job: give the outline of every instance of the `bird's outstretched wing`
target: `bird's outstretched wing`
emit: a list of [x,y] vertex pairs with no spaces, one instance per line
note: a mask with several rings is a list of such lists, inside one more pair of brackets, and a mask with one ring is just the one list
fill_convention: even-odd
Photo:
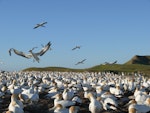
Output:
[[116,64],[117,62],[117,60],[112,63],[112,64]]
[[81,61],[82,63],[87,59],[85,59]]
[[77,48],[75,47],[73,48],[71,49],[74,50]]
[[51,42],[48,42],[41,50],[40,52],[34,54],[41,56],[46,53],[50,48],[51,50],[50,45],[51,47]]
[[17,49],[12,48],[9,50],[9,54],[11,57],[11,51],[14,51],[14,53],[20,56],[27,58],[31,58],[32,56],[32,54],[25,54],[24,52],[16,50]]

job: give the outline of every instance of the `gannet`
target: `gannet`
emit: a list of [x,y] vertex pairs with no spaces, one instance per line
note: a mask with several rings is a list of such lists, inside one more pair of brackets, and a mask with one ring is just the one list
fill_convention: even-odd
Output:
[[71,49],[73,50],[82,48],[81,47],[81,46],[77,46],[73,48]]
[[54,88],[51,88],[49,92],[47,92],[49,93],[44,96],[47,98],[48,98],[53,96],[59,93],[58,88],[56,87],[52,87]]
[[73,98],[74,94],[73,90],[69,89],[65,88],[67,89],[64,89],[62,96],[64,100],[71,100]]
[[117,97],[122,97],[123,96],[123,92],[120,88],[120,86],[116,86],[116,88],[112,87],[111,86],[109,90],[110,92],[110,93],[115,95]]
[[36,56],[36,54],[31,51],[33,50],[29,50],[29,51],[34,59],[39,63],[39,59],[40,60],[38,56],[37,54]]
[[117,60],[113,62],[105,62],[104,65],[109,65],[118,63],[117,62]]
[[130,113],[146,113],[150,112],[150,98],[147,98],[144,104],[136,104],[138,103],[134,100],[132,100],[127,104],[129,104],[128,111]]
[[83,60],[78,62],[74,65],[83,64],[86,59]]
[[16,49],[12,48],[9,50],[9,54],[11,57],[11,51],[15,51],[13,52],[18,55],[26,58],[29,59],[33,57],[38,63],[39,61],[40,60],[38,56],[42,56],[43,55],[50,49],[51,44],[49,41],[40,51],[35,53],[33,52],[32,52],[34,48],[33,48],[30,50],[29,51],[30,53],[29,54],[25,54],[24,52],[16,50]]
[[54,107],[52,109],[58,104],[60,104],[64,107],[62,108],[65,108],[69,106],[75,105],[77,102],[69,100],[62,100],[62,94],[57,94],[51,98],[55,98],[54,101]]
[[117,101],[109,97],[104,99],[103,108],[106,110],[112,109],[113,110],[118,110],[115,108],[119,106],[118,105]]
[[90,112],[93,113],[100,113],[100,112],[103,108],[101,103],[94,97],[92,93],[89,93],[88,96],[89,101],[90,99],[89,110]]
[[9,105],[8,110],[13,112],[14,113],[24,113],[23,108],[24,108],[23,103],[19,100],[18,99],[18,95],[14,94],[12,94],[11,99],[11,101]]
[[43,23],[38,24],[33,28],[35,29],[39,27],[46,27],[43,25],[48,23],[47,22],[43,22]]

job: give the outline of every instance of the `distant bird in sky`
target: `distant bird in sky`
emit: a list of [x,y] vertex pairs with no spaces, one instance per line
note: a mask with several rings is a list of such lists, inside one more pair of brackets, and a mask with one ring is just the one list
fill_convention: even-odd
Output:
[[105,62],[104,65],[111,64],[116,64],[117,62],[117,60],[113,62]]
[[71,49],[73,50],[82,48],[81,47],[81,46],[77,46],[73,48]]
[[11,51],[14,51],[14,53],[20,56],[24,57],[28,59],[32,58],[33,57],[39,64],[39,60],[40,60],[38,56],[42,56],[43,55],[50,49],[51,44],[49,41],[39,52],[35,53],[34,54],[33,50],[38,47],[33,47],[30,51],[29,49],[29,54],[25,54],[24,52],[16,50],[16,49],[12,48],[9,50],[9,54],[11,57]]
[[86,59],[83,60],[78,62],[74,65],[83,64]]
[[36,24],[37,25],[33,28],[35,29],[39,27],[46,27],[44,25],[48,23],[46,22],[42,22],[44,23]]

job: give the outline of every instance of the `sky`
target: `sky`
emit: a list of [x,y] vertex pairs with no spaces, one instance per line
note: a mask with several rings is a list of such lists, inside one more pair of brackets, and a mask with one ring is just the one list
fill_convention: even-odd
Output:
[[[122,64],[126,62],[136,55],[150,55],[150,0],[0,0],[0,62],[4,62],[0,64],[0,70],[13,71],[19,71],[31,67],[47,67],[52,66],[59,67],[76,68],[81,69],[93,67],[93,66],[102,64],[107,61],[108,62],[114,62],[116,59],[118,64]],[[38,51],[43,47],[40,45],[46,45],[49,41],[53,44],[51,46],[52,50],[48,50],[44,55],[39,57],[41,62],[33,62],[33,59],[27,59],[17,55],[13,53],[10,57],[8,51],[10,47],[28,54],[29,50],[34,47],[39,47],[34,50],[34,52]],[[34,29],[35,25],[42,22],[46,22],[45,27],[41,27]],[[79,61],[84,60],[82,59],[86,59],[85,64],[74,65]],[[76,46],[81,46],[81,48],[73,51],[71,50]]]

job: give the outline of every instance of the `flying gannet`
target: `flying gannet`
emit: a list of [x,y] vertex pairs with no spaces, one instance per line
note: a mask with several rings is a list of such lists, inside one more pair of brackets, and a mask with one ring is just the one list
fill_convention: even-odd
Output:
[[76,47],[72,48],[72,50],[79,49],[82,47],[80,46],[74,46]]
[[74,65],[83,64],[86,59],[83,60],[78,62]]
[[46,22],[42,22],[44,23],[36,24],[37,25],[33,28],[35,29],[39,27],[46,27],[43,25],[48,23]]
[[113,62],[105,62],[104,65],[109,65],[118,63],[117,62],[117,60]]
[[39,61],[40,60],[38,56],[42,56],[43,55],[50,49],[51,43],[49,42],[38,52],[34,53],[33,50],[37,47],[35,47],[28,51],[30,52],[27,54],[21,51],[15,50],[17,49],[12,48],[9,50],[9,54],[11,57],[11,51],[15,51],[13,52],[18,55],[26,58],[29,59],[33,57],[38,63]]

